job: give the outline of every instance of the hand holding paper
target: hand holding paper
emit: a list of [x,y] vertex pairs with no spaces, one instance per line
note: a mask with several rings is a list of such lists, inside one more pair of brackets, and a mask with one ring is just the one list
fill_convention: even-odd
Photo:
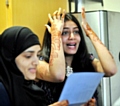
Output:
[[70,105],[68,106],[81,106],[79,105],[84,104],[89,101],[92,97],[97,87],[101,80],[104,75],[104,73],[92,72],[77,72],[79,73],[74,73],[70,75],[67,79],[65,84],[63,88],[63,90],[59,99],[59,101],[64,100],[68,100]]

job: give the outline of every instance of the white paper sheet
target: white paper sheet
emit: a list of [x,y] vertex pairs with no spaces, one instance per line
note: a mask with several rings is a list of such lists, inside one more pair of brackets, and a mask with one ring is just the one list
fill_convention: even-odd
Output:
[[85,103],[92,98],[93,95],[103,76],[104,76],[104,73],[92,72],[76,72],[78,73],[74,73],[70,75],[67,79],[62,91],[61,95],[60,96],[59,101],[64,100],[68,100],[70,105],[68,106],[80,106],[80,105]]

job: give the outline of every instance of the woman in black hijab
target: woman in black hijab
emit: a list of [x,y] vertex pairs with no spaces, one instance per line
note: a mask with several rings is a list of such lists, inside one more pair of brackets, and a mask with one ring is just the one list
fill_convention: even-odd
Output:
[[[25,27],[16,26],[6,29],[0,36],[0,82],[2,83],[6,90],[8,94],[11,106],[46,106],[44,96],[44,91],[41,89],[36,85],[34,80],[36,76],[36,69],[38,62],[38,58],[40,54],[40,45],[38,37],[29,29]],[[61,103],[59,102],[52,105],[50,106],[57,106]],[[64,100],[61,106],[68,106],[63,103],[66,102],[65,103],[67,104],[67,102],[65,101]],[[31,62],[31,64],[27,64]]]

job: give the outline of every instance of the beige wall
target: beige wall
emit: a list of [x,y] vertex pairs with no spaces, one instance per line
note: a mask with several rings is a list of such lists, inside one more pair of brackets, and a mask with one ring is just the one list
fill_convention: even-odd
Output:
[[[0,18],[1,18],[3,23],[1,23],[6,25],[4,25],[3,29],[0,25],[0,31],[2,31],[5,26],[7,27],[15,25],[18,25],[27,26],[33,30],[39,37],[41,42],[42,42],[43,36],[44,31],[45,29],[44,25],[47,23],[48,19],[48,13],[52,13],[57,9],[60,7],[65,9],[68,10],[68,8],[67,4],[68,0],[9,0],[9,8],[6,8],[3,3],[4,2],[6,1],[3,0],[1,1],[0,2],[0,7],[1,5],[5,8],[2,9],[5,10],[1,13],[0,13]],[[5,14],[3,15],[5,16],[7,14],[6,18],[4,18],[1,14]],[[5,21],[6,21],[7,24],[5,24]],[[1,11],[1,6],[0,9]],[[2,1],[2,5],[1,3]]]
[[14,13],[13,20],[14,25],[22,25],[29,26],[35,33],[39,35],[40,41],[42,42],[44,32],[45,28],[44,25],[47,23],[48,19],[48,13],[52,13],[57,9],[60,7],[67,9],[67,0],[14,0],[13,7],[15,7],[15,9],[13,9],[13,15]]

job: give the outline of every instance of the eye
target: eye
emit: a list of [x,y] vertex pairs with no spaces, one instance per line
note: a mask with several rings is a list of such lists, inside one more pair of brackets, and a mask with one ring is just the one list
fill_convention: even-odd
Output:
[[75,34],[73,35],[79,34],[79,31],[78,30],[73,32]]
[[63,30],[62,35],[69,35],[69,31],[64,31]]
[[40,59],[41,55],[41,51],[40,50],[37,54],[38,59]]
[[41,55],[39,53],[37,56],[39,60],[41,56]]
[[24,57],[28,58],[27,59],[31,58],[31,55],[29,55]]

